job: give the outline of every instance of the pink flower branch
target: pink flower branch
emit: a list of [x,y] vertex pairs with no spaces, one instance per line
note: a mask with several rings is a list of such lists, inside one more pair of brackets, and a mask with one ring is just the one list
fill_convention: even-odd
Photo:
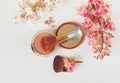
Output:
[[86,30],[88,39],[89,39],[88,43],[91,47],[92,45],[92,51],[97,54],[99,55],[95,56],[93,56],[97,59],[103,59],[105,55],[106,56],[109,56],[110,54],[111,41],[110,40],[114,37],[112,33],[115,29],[115,28],[112,22],[111,21],[109,9],[110,9],[110,6],[102,0],[89,0],[88,5],[87,7],[79,7],[78,10],[78,14],[84,17],[85,18],[85,22],[82,24],[86,27],[85,30]]

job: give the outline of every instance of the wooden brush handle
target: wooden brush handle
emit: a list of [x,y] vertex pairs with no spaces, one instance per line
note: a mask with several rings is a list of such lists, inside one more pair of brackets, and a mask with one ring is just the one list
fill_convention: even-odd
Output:
[[58,42],[67,38],[67,34],[62,34],[60,35],[59,35],[56,37],[57,41]]
[[76,63],[84,63],[81,61],[73,61]]

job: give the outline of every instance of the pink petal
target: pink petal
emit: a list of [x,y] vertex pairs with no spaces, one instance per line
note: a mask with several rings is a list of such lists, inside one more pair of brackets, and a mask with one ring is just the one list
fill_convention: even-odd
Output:
[[113,31],[116,29],[112,26],[114,25],[109,25],[107,26],[108,30]]
[[104,4],[103,3],[102,0],[96,0],[96,2],[95,0],[96,4],[100,6]]
[[107,36],[105,42],[107,45],[109,42],[109,38]]
[[73,72],[74,68],[74,64],[71,64],[71,65],[68,69],[69,72]]
[[94,47],[98,45],[98,40],[96,39],[91,39],[91,41],[90,39],[88,43],[89,45]]
[[89,2],[90,4],[94,3],[94,0],[89,0]]
[[82,16],[87,17],[88,15],[87,9],[83,7],[82,8],[78,8],[78,14],[80,14]]
[[101,10],[97,10],[93,13],[95,17],[96,16],[99,17],[102,16],[102,11]]
[[109,9],[106,7],[104,7],[103,10],[106,14],[107,13],[109,12]]
[[87,20],[86,18],[86,23],[85,21],[84,26],[88,28],[89,26],[90,28],[93,24],[93,21],[92,20],[88,18]]

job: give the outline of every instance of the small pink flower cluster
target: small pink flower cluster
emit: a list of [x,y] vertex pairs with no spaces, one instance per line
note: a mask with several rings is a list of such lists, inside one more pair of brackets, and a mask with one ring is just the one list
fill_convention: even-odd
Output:
[[111,47],[111,43],[110,39],[114,37],[112,33],[115,29],[115,28],[112,22],[111,23],[110,13],[109,8],[110,10],[110,6],[102,0],[89,0],[88,5],[87,7],[79,7],[77,10],[79,15],[83,16],[85,18],[85,22],[82,24],[85,26],[85,30],[86,30],[89,41],[90,42],[88,42],[91,47],[92,45],[92,50],[93,52],[98,54],[97,56],[93,56],[97,59],[103,59],[105,55],[106,56],[109,56],[110,54],[110,50],[109,48]]
[[64,58],[64,66],[66,67],[68,72],[73,72],[75,64],[74,59],[72,58]]
[[47,20],[44,21],[45,24],[52,27],[53,29],[55,26],[55,21],[53,17],[48,17]]

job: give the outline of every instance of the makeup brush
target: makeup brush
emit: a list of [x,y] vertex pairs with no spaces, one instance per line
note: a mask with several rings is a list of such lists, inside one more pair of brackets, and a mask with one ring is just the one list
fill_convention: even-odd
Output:
[[55,36],[49,33],[45,32],[41,33],[35,37],[34,41],[33,41],[31,46],[33,51],[34,52],[35,52],[46,55],[50,54],[55,48],[58,42],[59,43],[63,43],[67,41],[68,41],[78,38],[78,39],[82,37],[82,33],[79,27],[74,30],[66,34],[62,34],[57,36]]
[[[72,59],[71,61],[71,58],[65,57],[58,55],[54,58],[53,64],[53,68],[55,72],[68,72],[68,67],[67,69],[66,64],[72,65],[78,63],[82,63],[82,61],[77,61]],[[65,62],[67,59],[67,63]],[[70,64],[71,63],[73,64]]]

